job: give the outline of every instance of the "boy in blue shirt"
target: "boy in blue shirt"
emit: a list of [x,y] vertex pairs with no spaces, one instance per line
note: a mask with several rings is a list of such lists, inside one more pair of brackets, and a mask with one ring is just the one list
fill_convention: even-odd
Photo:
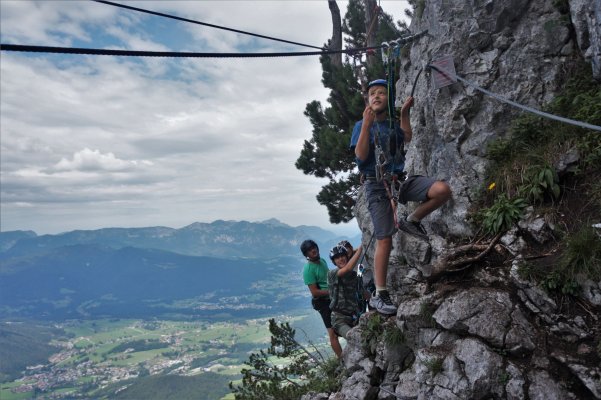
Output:
[[[386,80],[380,79],[368,83],[368,104],[363,113],[363,119],[355,124],[351,140],[351,149],[354,149],[357,165],[364,179],[369,211],[373,222],[376,241],[374,264],[376,292],[370,300],[370,306],[384,314],[395,314],[397,307],[392,303],[386,286],[387,270],[392,244],[392,237],[396,230],[395,217],[390,197],[391,187],[404,179],[404,159],[403,144],[410,141],[413,133],[410,123],[409,113],[414,101],[413,97],[409,97],[402,106],[400,124],[388,115],[388,84]],[[427,234],[420,221],[451,198],[451,189],[447,183],[423,176],[411,176],[401,184],[398,201],[404,204],[408,201],[422,202],[412,213],[398,222],[398,228],[410,234],[427,239]],[[380,159],[379,164],[376,157]]]

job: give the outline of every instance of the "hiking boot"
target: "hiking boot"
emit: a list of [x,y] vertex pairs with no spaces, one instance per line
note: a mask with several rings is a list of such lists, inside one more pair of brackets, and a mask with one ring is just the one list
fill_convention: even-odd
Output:
[[384,290],[377,293],[372,294],[371,298],[369,302],[369,306],[373,308],[377,311],[382,314],[390,315],[392,314],[396,314],[397,308],[392,302],[389,295],[388,291]]
[[427,232],[420,222],[407,221],[406,217],[399,221],[399,229],[405,232],[423,239],[429,238]]

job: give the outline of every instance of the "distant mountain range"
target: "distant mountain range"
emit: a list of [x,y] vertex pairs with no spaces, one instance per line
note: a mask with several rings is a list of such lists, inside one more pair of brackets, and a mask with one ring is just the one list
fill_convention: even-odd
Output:
[[[228,221],[216,221],[210,224],[195,223],[180,229],[160,227],[138,228],[110,228],[86,231],[75,231],[54,235],[38,235],[30,231],[0,232],[0,318],[16,318],[20,317],[56,319],[90,317],[145,317],[174,316],[219,317],[273,315],[308,303],[308,292],[301,279],[301,271],[304,261],[298,247],[303,239],[312,238],[321,245],[324,257],[330,247],[343,238],[317,227],[291,227],[274,220],[257,223]],[[360,238],[344,238],[358,243]]]
[[324,252],[343,239],[347,239],[354,243],[360,243],[360,235],[353,238],[343,237],[315,226],[302,226],[292,227],[282,223],[275,218],[261,222],[233,221],[218,220],[211,223],[195,223],[179,229],[164,227],[126,228],[107,228],[95,230],[77,230],[54,235],[38,235],[31,231],[13,231],[0,233],[0,259],[11,257],[41,253],[64,246],[93,244],[106,246],[116,249],[128,247],[155,249],[193,256],[207,256],[223,258],[267,258],[283,256],[299,256],[299,245],[304,239],[311,238],[319,244]]

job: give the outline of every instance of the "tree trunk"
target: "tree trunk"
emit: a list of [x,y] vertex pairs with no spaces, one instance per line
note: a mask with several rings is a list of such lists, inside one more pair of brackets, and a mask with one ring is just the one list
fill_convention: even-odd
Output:
[[[375,40],[376,34],[378,30],[378,17],[377,0],[364,0],[365,6],[365,15],[366,37],[366,47],[371,47],[376,45]],[[367,53],[367,64],[370,68],[376,63],[376,51],[371,51]]]
[[[341,17],[340,10],[335,0],[328,0],[328,4],[331,14],[333,30],[332,33],[332,37],[329,44],[329,50],[342,50],[342,32]],[[330,56],[331,64],[334,66],[339,68],[342,67],[342,52],[337,54],[331,54]]]

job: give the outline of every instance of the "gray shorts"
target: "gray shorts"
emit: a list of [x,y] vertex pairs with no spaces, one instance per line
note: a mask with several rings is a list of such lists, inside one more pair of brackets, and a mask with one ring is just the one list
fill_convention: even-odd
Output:
[[346,339],[348,333],[355,325],[355,321],[353,318],[334,311],[332,311],[332,326],[337,335],[342,337]]
[[[396,231],[392,207],[385,187],[382,182],[367,180],[365,186],[368,204],[368,209],[370,213],[374,227],[374,236],[379,240],[393,235]],[[436,180],[432,178],[419,175],[412,175],[403,182],[400,192],[400,203],[405,204],[409,201],[422,202],[427,200],[427,192]]]

